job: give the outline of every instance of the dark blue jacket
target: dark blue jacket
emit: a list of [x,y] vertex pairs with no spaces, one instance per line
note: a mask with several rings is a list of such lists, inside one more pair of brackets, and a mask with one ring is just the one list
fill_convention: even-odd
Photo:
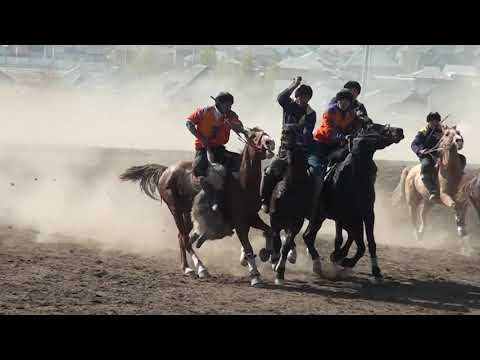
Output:
[[298,143],[306,147],[313,141],[313,132],[316,122],[316,112],[308,105],[306,110],[301,107],[291,98],[292,90],[287,88],[278,95],[278,103],[283,107],[283,114],[282,129],[289,126],[298,127],[299,133]]
[[426,127],[418,132],[411,144],[411,149],[417,156],[421,157],[422,156],[418,153],[422,150],[428,150],[433,148],[438,142],[442,135],[442,132],[438,131],[434,131],[433,129],[429,129]]

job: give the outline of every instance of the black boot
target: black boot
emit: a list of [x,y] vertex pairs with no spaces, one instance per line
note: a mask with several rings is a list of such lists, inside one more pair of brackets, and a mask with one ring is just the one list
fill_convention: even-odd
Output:
[[275,187],[277,183],[277,179],[271,172],[267,171],[266,170],[264,177],[262,185],[261,194],[262,209],[265,213],[269,214],[269,207],[272,194]]

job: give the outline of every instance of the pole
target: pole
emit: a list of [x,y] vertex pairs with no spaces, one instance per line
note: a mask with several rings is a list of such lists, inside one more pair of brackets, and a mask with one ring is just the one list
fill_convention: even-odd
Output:
[[365,93],[366,85],[367,84],[368,72],[369,61],[370,53],[370,45],[364,45],[364,60],[363,64],[362,81],[362,93],[366,94]]

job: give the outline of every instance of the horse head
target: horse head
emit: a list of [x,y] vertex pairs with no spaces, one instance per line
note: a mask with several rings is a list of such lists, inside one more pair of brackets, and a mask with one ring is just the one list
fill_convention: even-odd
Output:
[[442,126],[443,134],[442,138],[439,143],[440,147],[449,148],[453,146],[455,146],[458,152],[459,151],[463,148],[464,143],[464,139],[462,135],[455,125],[451,127],[449,127],[445,125],[446,126]]
[[364,148],[373,151],[379,150],[389,146],[395,143],[398,143],[405,138],[404,137],[403,128],[393,127],[388,124],[384,125],[375,123],[373,123],[361,129],[356,133],[353,139],[353,146],[356,148]]
[[273,157],[275,148],[275,142],[265,131],[258,127],[250,128],[249,131],[247,147],[253,158],[258,156],[260,160],[269,159]]

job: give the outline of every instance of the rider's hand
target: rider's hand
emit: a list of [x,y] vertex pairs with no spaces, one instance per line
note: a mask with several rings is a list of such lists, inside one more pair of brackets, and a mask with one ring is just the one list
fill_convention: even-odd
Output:
[[294,78],[292,82],[292,85],[296,87],[299,85],[300,85],[301,81],[302,81],[302,77],[300,76],[298,76]]
[[423,149],[419,150],[418,154],[421,155],[425,155],[425,154],[427,150],[426,149]]

